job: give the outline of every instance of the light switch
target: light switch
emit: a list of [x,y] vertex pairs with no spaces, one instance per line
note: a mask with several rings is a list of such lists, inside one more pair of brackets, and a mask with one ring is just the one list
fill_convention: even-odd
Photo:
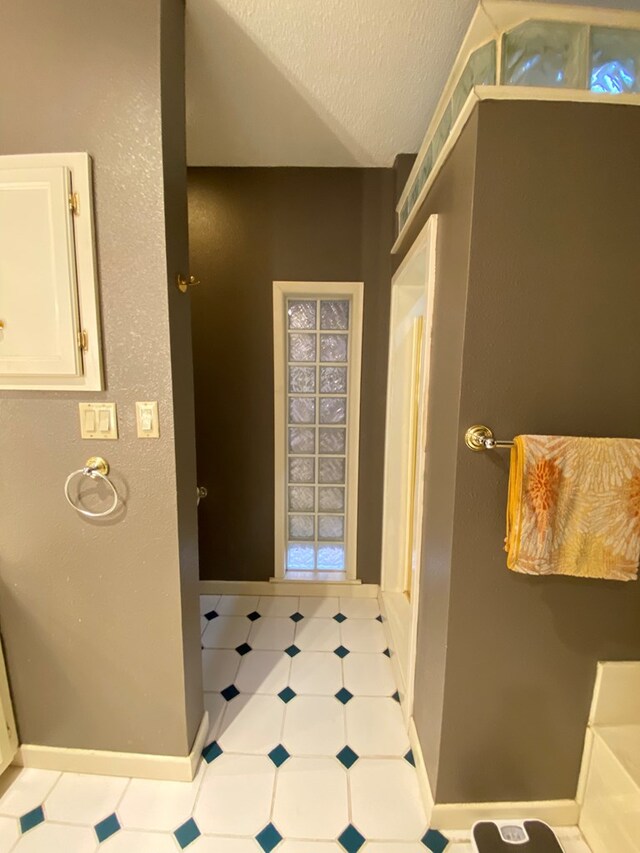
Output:
[[136,410],[137,434],[139,438],[159,438],[159,428],[158,405],[157,401],[147,401],[145,402],[136,402]]
[[79,408],[81,432],[81,437],[88,439],[118,439],[116,403],[99,403],[80,403]]

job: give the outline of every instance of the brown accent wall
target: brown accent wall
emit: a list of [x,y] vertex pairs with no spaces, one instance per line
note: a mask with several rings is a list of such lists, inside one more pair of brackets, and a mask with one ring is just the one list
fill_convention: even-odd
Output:
[[[51,746],[182,755],[188,754],[202,713],[197,594],[197,556],[189,301],[172,287],[177,270],[187,270],[186,173],[184,150],[184,109],[183,4],[180,0],[98,1],[11,0],[3,4],[0,49],[4,66],[0,112],[0,154],[86,150],[93,156],[98,260],[107,391],[98,393],[12,391],[0,394],[0,620],[21,742]],[[96,452],[106,457],[126,508],[111,520],[87,521],[67,507],[62,490],[66,476]],[[120,439],[93,443],[79,438],[78,400],[111,400],[118,404]],[[159,400],[161,437],[158,441],[136,439],[134,403],[150,399]]]
[[277,280],[328,281],[365,281],[361,414],[357,576],[367,583],[379,580],[390,273],[389,254],[393,238],[394,175],[392,170],[342,169],[256,169],[190,168],[189,173],[189,215],[191,266],[203,283],[193,293],[193,316],[198,466],[199,482],[209,488],[209,496],[200,504],[201,577],[206,579],[267,580],[274,572],[274,446],[272,281]]
[[[442,214],[432,393],[424,573],[421,601],[416,721],[437,803],[574,798],[597,660],[640,659],[640,585],[560,577],[535,578],[508,572],[502,547],[509,457],[503,452],[473,454],[463,446],[463,431],[473,423],[488,423],[501,438],[521,433],[639,436],[640,400],[636,392],[640,367],[640,263],[637,247],[640,219],[635,190],[640,184],[640,110],[625,106],[506,102],[482,103],[454,150],[428,200],[428,210]],[[464,270],[453,276],[450,228],[457,233],[458,264],[469,263],[465,295]],[[454,200],[453,189],[462,180],[469,188]],[[472,203],[470,244],[468,214]]]

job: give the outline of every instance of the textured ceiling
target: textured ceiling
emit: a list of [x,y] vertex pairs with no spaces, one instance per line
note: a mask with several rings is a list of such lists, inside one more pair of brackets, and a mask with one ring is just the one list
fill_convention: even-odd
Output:
[[[417,151],[475,7],[475,0],[187,0],[187,129],[189,165],[257,166],[390,166],[397,153]],[[601,1],[583,0],[585,5],[634,5],[640,0]]]

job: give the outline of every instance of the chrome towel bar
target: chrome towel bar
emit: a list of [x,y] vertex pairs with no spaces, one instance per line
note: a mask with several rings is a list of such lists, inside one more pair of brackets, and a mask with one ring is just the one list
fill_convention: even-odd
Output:
[[468,448],[474,452],[505,448],[510,448],[514,446],[514,440],[499,440],[495,439],[493,432],[490,428],[484,425],[473,425],[465,432],[465,443]]

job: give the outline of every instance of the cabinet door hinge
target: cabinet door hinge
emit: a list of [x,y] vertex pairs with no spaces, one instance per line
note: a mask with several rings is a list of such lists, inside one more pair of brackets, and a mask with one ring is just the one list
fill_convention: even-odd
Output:
[[88,334],[86,330],[82,330],[77,333],[77,340],[79,349],[86,352],[88,349]]
[[69,203],[69,207],[72,212],[77,215],[79,214],[79,196],[77,192],[70,192],[68,199]]

